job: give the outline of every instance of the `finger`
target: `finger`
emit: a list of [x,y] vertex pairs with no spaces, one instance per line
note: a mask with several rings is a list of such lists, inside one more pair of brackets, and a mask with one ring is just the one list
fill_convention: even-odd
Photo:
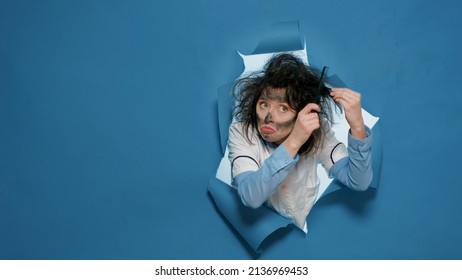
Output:
[[300,120],[304,123],[308,124],[319,123],[319,117],[318,113],[312,113],[308,114],[302,116]]
[[332,88],[331,91],[331,93],[345,93],[360,94],[348,88]]
[[344,90],[340,89],[332,92],[331,95],[334,100],[334,101],[338,102],[341,100],[343,100],[349,104],[353,105],[354,104],[360,103],[361,99],[361,95],[358,93],[354,92],[350,90]]
[[320,127],[320,123],[318,118],[317,120],[310,120],[306,122],[306,126],[308,129],[312,130],[316,129]]
[[361,95],[358,93],[346,88],[335,88],[331,90],[331,96],[335,96],[339,97],[341,96],[347,98],[360,98]]
[[314,103],[309,103],[299,112],[302,114],[308,114],[314,111],[318,113],[321,111],[321,110],[318,104]]
[[343,101],[347,103],[352,105],[358,103],[360,101],[357,97],[346,94],[341,94],[333,96],[334,101],[338,102]]
[[334,97],[336,98],[333,98],[335,102],[339,103],[344,108],[349,105],[344,99],[338,97]]

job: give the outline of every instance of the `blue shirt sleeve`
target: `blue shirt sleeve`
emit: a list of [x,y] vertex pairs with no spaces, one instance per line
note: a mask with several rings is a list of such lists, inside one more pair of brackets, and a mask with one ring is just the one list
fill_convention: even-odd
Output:
[[348,139],[348,156],[336,162],[329,170],[329,177],[337,179],[346,186],[354,190],[363,191],[368,188],[372,180],[372,165],[371,167],[372,155],[371,147],[372,145],[372,131],[366,126],[366,138],[362,140],[356,139],[349,132]]
[[270,157],[266,159],[260,169],[256,171],[249,171],[243,172],[236,176],[234,179],[238,189],[238,193],[244,205],[253,208],[258,208],[274,193],[290,171],[292,166],[298,161],[299,157],[297,154],[294,159],[290,156],[284,145],[279,145],[271,155]]

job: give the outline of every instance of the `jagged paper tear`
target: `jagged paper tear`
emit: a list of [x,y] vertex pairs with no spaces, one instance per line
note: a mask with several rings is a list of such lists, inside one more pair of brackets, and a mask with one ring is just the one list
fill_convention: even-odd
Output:
[[[246,241],[255,252],[260,253],[262,242],[278,229],[293,223],[265,206],[255,209],[248,208],[242,204],[236,190],[231,184],[231,164],[228,158],[228,151],[227,146],[229,126],[233,120],[232,115],[232,109],[234,105],[234,100],[232,94],[232,82],[218,88],[218,118],[221,146],[224,154],[217,171],[216,176],[209,181],[208,190],[212,196],[218,209],[228,221]],[[276,23],[272,30],[263,38],[254,52],[249,55],[240,54],[243,60],[245,68],[241,76],[260,70],[268,60],[276,53],[287,52],[297,56],[309,65],[306,49],[306,44],[301,44],[298,21]],[[373,116],[363,109],[363,117],[366,125],[371,128],[374,134],[372,162],[373,168],[373,180],[370,187],[378,187],[380,175],[382,157],[380,128],[378,123],[379,119]],[[336,180],[329,179],[323,167],[318,166],[318,175],[321,183],[316,202],[322,197],[336,190],[342,188],[342,184]],[[333,129],[338,140],[346,144],[349,127],[343,114],[335,117]],[[326,78],[337,86],[344,86],[343,82],[335,75]]]

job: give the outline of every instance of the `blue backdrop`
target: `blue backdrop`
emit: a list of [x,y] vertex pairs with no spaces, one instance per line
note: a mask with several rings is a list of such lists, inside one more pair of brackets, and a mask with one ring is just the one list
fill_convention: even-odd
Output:
[[[0,259],[246,259],[250,258],[273,259],[462,259],[462,184],[457,176],[462,156],[459,144],[462,133],[462,95],[459,91],[462,39],[460,33],[462,4],[457,1],[275,1],[53,1],[1,0],[0,5]],[[306,237],[298,230],[284,230],[266,244],[262,256],[254,255],[218,212],[207,192],[208,180],[214,175],[221,157],[217,118],[217,88],[238,76],[244,67],[236,52],[251,53],[263,35],[275,22],[297,20],[306,42],[310,62],[315,65],[327,65],[350,86],[363,94],[363,105],[372,114],[380,117],[383,146],[383,162],[379,189],[361,193],[342,191],[333,194],[317,203],[308,219],[310,231]]]

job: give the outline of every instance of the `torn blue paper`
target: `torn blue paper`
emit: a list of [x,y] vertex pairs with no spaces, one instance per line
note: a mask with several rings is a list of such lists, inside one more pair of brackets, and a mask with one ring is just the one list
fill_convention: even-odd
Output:
[[261,207],[257,209],[249,208],[243,205],[235,189],[229,187],[229,185],[216,178],[211,178],[208,189],[212,196],[218,209],[235,228],[239,233],[247,242],[254,251],[260,253],[261,251],[261,245],[264,240],[277,229],[288,226],[292,222],[266,207]]
[[[261,252],[261,243],[279,228],[286,227],[293,222],[264,206],[257,209],[248,208],[242,204],[236,190],[231,184],[231,164],[228,158],[227,142],[229,125],[233,122],[232,112],[234,105],[234,99],[232,93],[233,82],[218,88],[218,117],[221,147],[224,155],[220,163],[215,177],[210,180],[208,190],[212,196],[218,209],[228,221],[246,241],[255,252]],[[263,37],[255,51],[249,55],[240,54],[245,66],[242,76],[261,70],[267,60],[277,53],[288,52],[297,56],[309,66],[306,45],[301,43],[298,21],[275,24],[270,32]],[[363,109],[363,116],[365,124],[373,130],[374,134],[372,162],[373,172],[373,180],[370,187],[378,187],[380,175],[382,157],[380,129],[378,122],[378,118],[373,116]],[[320,182],[317,201],[322,197],[342,187],[341,183],[328,177],[324,169],[319,165],[318,174]],[[346,144],[349,127],[343,114],[336,116],[334,120],[335,124],[332,128],[338,140]],[[338,76],[334,75],[326,78],[328,82],[337,87],[342,87],[346,86]]]
[[303,49],[302,41],[301,40],[299,30],[299,25],[298,21],[289,21],[285,22],[282,22],[275,24],[270,32],[266,33],[252,54],[262,54],[282,52],[289,51],[299,50]]

